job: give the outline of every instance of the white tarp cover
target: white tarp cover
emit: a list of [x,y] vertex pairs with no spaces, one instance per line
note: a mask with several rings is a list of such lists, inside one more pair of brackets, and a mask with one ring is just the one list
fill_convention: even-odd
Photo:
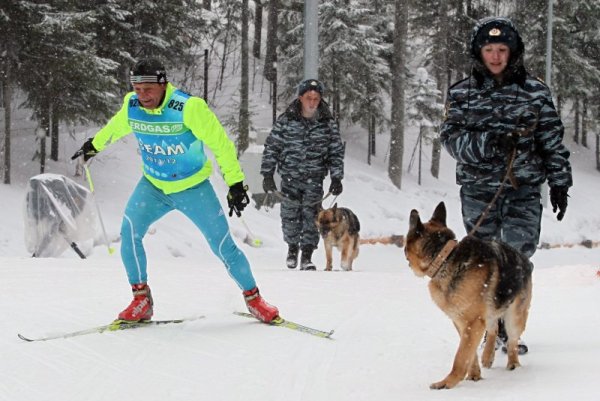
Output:
[[97,218],[91,192],[86,188],[64,176],[56,174],[41,174],[30,178],[25,203],[25,242],[28,251],[35,257],[58,257],[73,243],[80,243],[94,238],[97,231]]

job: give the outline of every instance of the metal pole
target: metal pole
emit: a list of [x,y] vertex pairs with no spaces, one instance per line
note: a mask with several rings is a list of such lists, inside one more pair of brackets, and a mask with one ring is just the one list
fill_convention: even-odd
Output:
[[304,5],[304,79],[318,79],[319,52],[318,41],[318,4],[319,0],[305,0]]
[[[553,0],[548,0],[547,30],[546,53],[545,80],[546,85],[551,89],[552,83],[552,44],[553,40],[552,36],[553,24]],[[542,185],[541,197],[541,201],[544,208],[548,208],[548,184]]]
[[552,45],[553,37],[552,39],[553,19],[553,0],[548,0],[547,30],[546,53],[545,79],[546,85],[551,88],[552,84],[551,82],[552,76],[551,72],[552,70]]

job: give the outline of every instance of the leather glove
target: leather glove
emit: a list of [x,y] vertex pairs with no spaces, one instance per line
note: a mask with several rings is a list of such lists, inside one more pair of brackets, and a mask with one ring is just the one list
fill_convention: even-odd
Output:
[[332,195],[337,196],[342,193],[343,189],[343,186],[341,180],[337,178],[331,178],[331,183],[329,189],[329,191]]
[[229,211],[229,215],[231,218],[235,211],[236,216],[241,217],[241,213],[244,208],[249,204],[249,198],[247,194],[248,186],[243,185],[243,182],[239,182],[232,185],[229,190],[227,197],[228,205],[230,209]]
[[553,210],[554,214],[558,208],[557,220],[561,221],[563,218],[567,208],[568,202],[567,198],[568,198],[568,187],[563,187],[557,186],[559,187],[550,187],[550,200]]
[[519,133],[513,132],[505,134],[499,134],[494,137],[493,141],[496,148],[501,152],[505,154],[510,154],[517,146],[518,141],[520,136]]
[[263,189],[265,193],[271,192],[275,192],[277,191],[277,187],[273,176],[265,176],[263,180]]
[[75,160],[77,158],[81,156],[83,156],[85,162],[86,162],[91,158],[97,155],[99,153],[98,152],[92,143],[93,139],[94,138],[89,138],[81,147],[71,158],[71,160]]

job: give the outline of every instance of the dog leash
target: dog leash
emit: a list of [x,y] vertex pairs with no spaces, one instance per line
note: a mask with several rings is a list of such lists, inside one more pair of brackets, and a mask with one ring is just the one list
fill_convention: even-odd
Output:
[[[518,189],[518,183],[513,173],[513,165],[516,158],[516,154],[517,150],[515,146],[510,156],[506,173],[499,187],[494,196],[483,212],[473,228],[468,234],[468,236],[473,236],[475,232],[476,232],[504,189],[504,184],[509,180],[514,189]],[[516,132],[522,137],[530,135],[537,126],[539,119],[539,115],[537,115],[533,124],[527,128]],[[520,120],[520,116],[517,122],[517,124]]]
[[489,212],[498,199],[504,188],[504,185],[509,179],[516,190],[518,187],[512,171],[514,161],[516,157],[516,147],[512,152],[509,161],[506,173],[499,187],[494,196],[490,202],[486,207],[478,220],[475,225],[468,234],[468,236],[473,236],[478,229]]
[[[468,236],[473,236],[497,200],[504,189],[504,185],[507,181],[511,181],[511,185],[517,190],[518,185],[512,171],[515,158],[516,158],[516,147],[512,152],[509,161],[506,173],[502,181],[500,186],[492,199],[485,209],[473,228],[468,234]],[[433,279],[437,274],[447,258],[457,245],[459,241],[453,240],[449,240],[444,246],[427,268],[425,274]]]
[[[501,194],[504,188],[504,184],[508,181],[510,181],[512,186],[516,189],[519,187],[513,174],[513,166],[516,155],[516,147],[512,152],[509,161],[506,173],[502,181],[500,186],[492,199],[485,209],[473,228],[468,234],[468,236],[473,236]],[[447,258],[457,245],[459,241],[453,240],[449,240],[444,246],[427,268],[425,274],[433,279],[437,274]]]
[[338,195],[336,195],[332,200],[329,206],[329,208],[332,208],[333,204],[336,202]]

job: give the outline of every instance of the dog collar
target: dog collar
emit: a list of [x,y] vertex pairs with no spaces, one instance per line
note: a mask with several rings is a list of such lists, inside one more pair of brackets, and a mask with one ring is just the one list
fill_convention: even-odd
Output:
[[459,242],[453,239],[454,240],[449,240],[431,263],[427,269],[428,270],[424,273],[433,279],[437,274],[449,255],[454,249]]

